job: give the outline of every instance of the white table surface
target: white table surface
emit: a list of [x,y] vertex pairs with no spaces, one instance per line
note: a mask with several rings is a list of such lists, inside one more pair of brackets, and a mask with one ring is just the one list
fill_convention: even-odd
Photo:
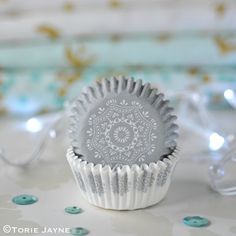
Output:
[[[236,235],[236,197],[224,197],[210,190],[207,175],[208,163],[203,153],[206,142],[202,138],[187,131],[182,131],[179,143],[181,149],[179,153],[181,158],[176,168],[171,185],[166,198],[158,204],[143,210],[129,211],[116,211],[100,209],[87,203],[80,195],[65,157],[68,141],[65,133],[49,143],[47,148],[40,161],[25,169],[15,168],[0,161],[0,235],[35,235],[33,234],[12,232],[8,234],[3,233],[2,228],[5,225],[22,228],[37,228],[40,233],[36,235],[69,235],[65,233],[42,233],[44,227],[50,228],[55,227],[65,228],[78,227],[84,227],[90,231],[89,235],[100,236],[108,235],[113,236],[125,235],[130,236],[150,236],[154,235],[167,236],[171,235],[182,236],[231,236]],[[21,122],[3,117],[0,121],[0,143],[6,150],[9,158],[24,159],[31,150],[37,139],[34,135],[21,131],[23,127]],[[210,226],[202,228],[192,228],[182,224],[182,218],[191,215],[197,215],[207,217],[211,222]],[[35,195],[40,199],[36,204],[24,206],[15,205],[11,201],[12,197],[21,194],[30,194]],[[83,212],[77,215],[71,215],[64,212],[64,207],[76,205],[82,208]],[[199,159],[194,158],[198,152]]]

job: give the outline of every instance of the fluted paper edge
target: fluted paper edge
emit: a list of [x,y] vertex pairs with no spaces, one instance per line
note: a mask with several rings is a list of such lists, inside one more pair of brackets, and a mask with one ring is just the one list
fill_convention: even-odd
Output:
[[117,210],[130,210],[148,207],[157,203],[164,198],[168,190],[170,184],[173,171],[178,159],[177,153],[175,151],[165,158],[154,163],[147,164],[143,164],[139,166],[135,164],[131,166],[125,165],[116,169],[112,169],[109,165],[102,166],[101,164],[97,164],[89,163],[76,156],[72,147],[69,147],[67,153],[67,158],[81,193],[88,202],[99,207]]

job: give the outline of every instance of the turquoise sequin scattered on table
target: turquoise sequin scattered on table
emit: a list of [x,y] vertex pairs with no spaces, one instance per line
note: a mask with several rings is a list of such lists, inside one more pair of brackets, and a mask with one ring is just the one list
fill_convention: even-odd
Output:
[[67,207],[64,209],[66,213],[73,214],[78,214],[82,212],[82,209],[76,206],[70,206],[68,207]]
[[24,194],[23,195],[19,195],[12,198],[12,202],[18,205],[27,205],[36,203],[38,200],[38,198],[36,196]]
[[204,227],[209,225],[210,223],[210,221],[206,218],[198,216],[188,216],[184,218],[183,219],[183,223],[186,225],[193,227]]
[[75,236],[81,236],[86,235],[90,232],[88,230],[81,227],[78,227],[70,229],[70,233]]

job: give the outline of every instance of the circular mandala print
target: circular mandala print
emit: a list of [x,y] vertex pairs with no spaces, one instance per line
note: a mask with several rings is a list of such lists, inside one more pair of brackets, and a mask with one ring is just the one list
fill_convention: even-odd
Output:
[[97,163],[108,164],[112,165],[114,164],[128,164],[141,163],[145,161],[146,156],[151,155],[155,151],[157,139],[157,123],[144,108],[139,102],[134,101],[128,102],[124,100],[118,102],[116,99],[110,99],[105,104],[105,106],[99,107],[97,111],[90,116],[88,120],[88,128],[86,131],[87,139],[86,145],[89,150],[94,153],[96,159],[98,159]]

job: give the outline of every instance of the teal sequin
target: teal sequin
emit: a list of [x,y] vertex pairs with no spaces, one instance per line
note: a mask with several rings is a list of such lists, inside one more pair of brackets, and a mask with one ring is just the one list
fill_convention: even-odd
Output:
[[71,206],[67,207],[63,210],[66,210],[64,211],[70,214],[78,214],[82,212],[82,209],[76,206]]
[[70,229],[70,233],[75,236],[81,236],[86,235],[90,232],[88,230],[81,227],[78,227]]
[[19,195],[12,198],[12,202],[18,205],[27,205],[36,203],[38,200],[38,198],[36,196],[23,194],[24,195]]
[[183,223],[186,225],[193,227],[201,227],[208,226],[210,223],[210,221],[206,218],[198,216],[188,216],[184,218],[183,219]]

